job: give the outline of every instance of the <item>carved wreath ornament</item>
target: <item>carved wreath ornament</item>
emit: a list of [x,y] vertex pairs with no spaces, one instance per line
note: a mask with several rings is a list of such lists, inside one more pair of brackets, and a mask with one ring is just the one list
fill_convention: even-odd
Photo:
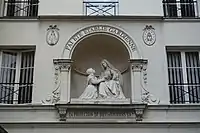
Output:
[[154,44],[155,44],[156,40],[156,36],[155,29],[150,25],[146,25],[146,26],[143,30],[143,40],[146,45],[151,46]]
[[58,43],[59,39],[59,31],[58,33],[59,29],[57,26],[58,25],[50,25],[48,29],[47,28],[46,40],[47,44],[49,44],[51,46],[56,45]]

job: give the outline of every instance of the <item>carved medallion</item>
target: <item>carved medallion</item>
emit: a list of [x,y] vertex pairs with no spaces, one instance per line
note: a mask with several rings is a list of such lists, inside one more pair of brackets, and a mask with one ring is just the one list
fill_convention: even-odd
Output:
[[150,25],[146,25],[146,26],[143,31],[143,40],[146,45],[151,46],[156,42],[156,36],[155,29]]
[[59,29],[57,26],[58,25],[50,25],[48,29],[47,28],[46,41],[47,43],[52,46],[57,44],[59,40],[59,31],[58,33]]

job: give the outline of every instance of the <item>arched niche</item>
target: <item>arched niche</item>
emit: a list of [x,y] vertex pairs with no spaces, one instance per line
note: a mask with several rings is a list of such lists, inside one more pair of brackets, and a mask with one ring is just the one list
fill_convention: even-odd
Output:
[[97,24],[88,26],[82,28],[79,30],[69,38],[66,44],[62,53],[61,58],[67,59],[71,59],[76,48],[80,43],[80,42],[89,37],[94,35],[101,34],[111,36],[119,40],[126,48],[129,54],[130,59],[142,59],[142,55],[141,57],[140,52],[138,45],[137,47],[136,44],[132,37],[122,29],[119,27],[115,25],[101,24]]
[[130,56],[129,52],[122,42],[120,41],[116,38],[112,36],[104,34],[95,34],[84,39],[78,43],[78,44],[73,51],[72,58],[71,58],[73,62],[71,72],[71,92],[70,97],[73,98],[78,98],[84,90],[86,86],[86,82],[87,76],[85,72],[88,68],[93,67],[96,71],[96,75],[98,76],[102,70],[100,63],[102,59],[106,59],[118,69],[122,72],[123,79],[124,83],[123,91],[126,97],[129,98],[131,97],[131,81],[130,70],[129,68],[130,64],[129,62]]
[[[86,81],[87,77],[85,72],[87,68],[91,67],[95,69],[98,77],[101,70],[100,63],[102,59],[106,59],[118,69],[122,72],[124,83],[123,91],[126,97],[127,98],[131,98],[131,102],[141,102],[141,97],[143,93],[142,79],[146,79],[145,77],[141,77],[141,73],[143,70],[146,71],[145,67],[147,66],[147,60],[144,60],[140,54],[140,50],[129,34],[128,34],[122,29],[116,26],[104,24],[98,24],[94,25],[88,26],[79,30],[69,38],[67,42],[63,51],[60,59],[55,59],[54,63],[57,69],[55,70],[60,70],[60,76],[60,82],[55,82],[57,83],[54,92],[58,91],[60,103],[71,103],[71,100],[79,97],[84,90],[86,86]],[[59,75],[59,74],[55,73],[55,75]]]

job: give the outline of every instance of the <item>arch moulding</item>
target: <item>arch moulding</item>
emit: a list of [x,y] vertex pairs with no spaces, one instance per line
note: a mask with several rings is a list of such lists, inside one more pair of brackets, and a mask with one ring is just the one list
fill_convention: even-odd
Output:
[[65,58],[71,59],[74,51],[76,47],[79,43],[80,42],[86,38],[90,36],[101,34],[107,35],[115,38],[122,42],[126,48],[129,53],[130,60],[131,59],[141,59],[141,54],[140,56],[137,46],[136,48],[136,44],[134,41],[131,36],[122,29],[117,26],[110,25],[106,24],[97,24],[93,25],[87,26],[81,29],[74,34],[72,36],[67,42],[65,46],[62,54],[61,57],[67,59]]

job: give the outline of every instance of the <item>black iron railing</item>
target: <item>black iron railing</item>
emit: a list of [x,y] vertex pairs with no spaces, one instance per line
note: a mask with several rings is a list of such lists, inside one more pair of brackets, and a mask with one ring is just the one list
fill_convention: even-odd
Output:
[[170,98],[170,103],[173,104],[177,104],[194,103],[200,103],[200,84],[169,84]]
[[4,3],[4,16],[13,17],[36,17],[38,14],[38,6],[39,0],[5,0]]
[[32,101],[32,94],[33,84],[31,83],[0,83],[0,103],[9,104],[18,104],[31,103]]
[[111,1],[85,1],[83,2],[84,8],[84,14],[88,16],[113,16],[118,14],[118,9],[119,9],[118,5],[118,1],[113,1],[113,0]]
[[167,18],[194,18],[199,17],[198,9],[198,5],[196,0],[163,0],[163,2],[164,16]]

